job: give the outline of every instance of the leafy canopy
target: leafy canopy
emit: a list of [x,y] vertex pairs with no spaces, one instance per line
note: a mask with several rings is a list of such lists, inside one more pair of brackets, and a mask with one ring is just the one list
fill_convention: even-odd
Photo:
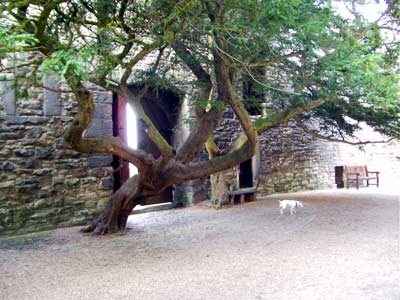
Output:
[[[398,4],[393,0],[377,22],[371,22],[354,10],[352,19],[345,19],[332,8],[330,1],[298,0],[267,1],[263,0],[184,1],[158,0],[75,0],[35,1],[1,1],[0,18],[0,58],[4,61],[13,61],[15,66],[21,65],[24,79],[39,81],[48,74],[73,77],[78,81],[90,81],[114,91],[126,84],[146,82],[158,87],[192,85],[201,89],[207,82],[205,72],[215,84],[216,66],[221,58],[226,62],[235,90],[256,107],[266,101],[271,112],[290,111],[321,99],[329,99],[328,103],[298,115],[296,120],[327,138],[343,139],[354,134],[362,121],[390,137],[400,138],[399,71],[399,42],[395,37],[398,30]],[[219,95],[210,100],[198,95],[191,99],[204,110],[210,105],[222,107]],[[353,9],[369,1],[354,1]],[[2,64],[3,72],[11,71],[8,64]],[[14,55],[18,52],[25,52],[24,57]]]

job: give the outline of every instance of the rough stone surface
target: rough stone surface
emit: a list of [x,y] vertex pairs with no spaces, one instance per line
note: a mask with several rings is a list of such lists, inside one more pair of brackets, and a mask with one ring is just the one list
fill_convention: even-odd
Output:
[[13,163],[9,162],[3,162],[2,165],[2,169],[5,171],[11,171],[17,168],[18,166]]
[[[34,231],[62,226],[81,224],[92,218],[104,205],[113,188],[112,155],[85,155],[72,150],[63,137],[63,133],[77,111],[77,103],[67,94],[54,94],[38,89],[31,89],[27,98],[13,101],[3,97],[0,106],[0,234],[7,233]],[[273,130],[260,136],[261,154],[261,164],[260,185],[261,195],[284,192],[328,188],[334,187],[334,167],[340,165],[368,164],[370,170],[381,171],[381,185],[396,185],[400,177],[400,144],[395,141],[388,144],[375,144],[366,146],[362,149],[345,145],[313,140],[291,123]],[[95,104],[95,115],[86,133],[87,137],[113,135],[112,110],[113,95],[91,85]],[[176,187],[175,194],[175,202],[186,206],[206,199],[208,189],[203,180],[195,180]],[[217,144],[222,148],[228,147],[238,135],[239,124],[231,111],[227,111],[221,125],[215,132]],[[173,145],[177,150],[190,133],[190,124],[182,122],[173,137]],[[194,117],[188,95],[183,101],[179,117],[181,121]],[[367,131],[368,139],[372,141],[374,134]],[[228,178],[233,179],[232,170],[228,170]],[[202,158],[208,159],[205,153]],[[12,102],[16,109],[11,107]]]
[[91,168],[101,167],[108,166],[112,163],[112,155],[92,155],[91,157],[90,155],[88,162],[88,166]]
[[62,110],[62,106],[60,96],[58,92],[54,91],[58,89],[59,87],[59,83],[53,78],[55,77],[48,76],[44,81],[44,86],[52,89],[54,90],[45,89],[44,92],[44,100],[43,107],[44,115],[47,116],[58,116],[60,115]]
[[[283,125],[266,132],[259,136],[261,156],[260,173],[260,195],[267,195],[275,193],[294,192],[298,191],[333,188],[335,187],[335,166],[352,165],[367,165],[370,171],[380,171],[381,187],[393,187],[400,178],[400,160],[398,156],[400,152],[400,141],[395,141],[385,144],[380,143],[359,147],[341,143],[335,143],[322,140],[315,140],[300,129],[291,121],[289,124]],[[238,136],[239,122],[229,110],[224,114],[225,118],[220,126],[214,133],[218,147],[222,148],[228,146]],[[380,141],[386,138],[366,127],[361,134],[360,139]],[[227,170],[228,176],[232,182],[236,180],[232,170]]]
[[112,178],[104,178],[100,181],[99,188],[99,189],[108,190],[113,189],[114,185],[114,182]]
[[[112,176],[111,160],[104,157],[100,159],[94,158],[97,163],[90,163],[90,156],[73,151],[64,140],[63,135],[65,129],[72,120],[77,104],[67,95],[39,89],[29,91],[29,96],[25,99],[17,99],[14,113],[4,105],[11,101],[4,97],[0,109],[0,168],[1,172],[0,185],[0,234],[18,233],[42,230],[56,227],[83,224],[93,217],[104,205],[111,192],[110,183]],[[101,112],[108,114],[104,117],[110,120],[112,99],[110,94],[95,88],[93,91],[95,106],[100,102]],[[107,123],[107,130],[100,133],[110,133],[110,123]],[[47,82],[48,86],[57,87],[56,83]],[[100,183],[104,183],[104,189],[97,190]]]
[[0,95],[2,99],[4,112],[8,115],[15,115],[16,111],[16,104],[15,89],[13,86],[13,82],[11,81],[4,81],[6,82],[1,82],[0,87]]

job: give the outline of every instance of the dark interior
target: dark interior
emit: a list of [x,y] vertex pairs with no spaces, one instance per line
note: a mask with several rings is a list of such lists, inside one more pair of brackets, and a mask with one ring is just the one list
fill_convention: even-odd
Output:
[[[167,90],[152,90],[150,89],[141,100],[142,105],[145,112],[169,144],[172,145],[173,140],[174,130],[177,124],[179,116],[180,100],[179,96],[174,92]],[[152,154],[156,158],[160,157],[160,153],[155,145],[149,138],[145,132],[146,126],[143,122],[138,121],[137,127],[138,133],[138,148]],[[165,190],[162,194],[143,199],[143,205],[171,202],[173,201],[173,188],[171,187]],[[130,86],[131,90],[135,93],[139,93],[141,86]]]
[[[169,144],[172,144],[174,128],[176,127],[179,115],[180,100],[179,96],[172,92],[167,90],[149,90],[142,99],[141,102],[144,110],[156,127]],[[138,148],[152,154],[157,159],[160,155],[158,150],[151,140],[150,140],[145,132],[146,127],[144,123],[139,121],[138,126]],[[134,86],[130,88],[134,93],[138,93],[141,87]]]
[[253,180],[252,163],[252,159],[250,159],[240,164],[239,171],[239,187],[242,188],[253,187]]

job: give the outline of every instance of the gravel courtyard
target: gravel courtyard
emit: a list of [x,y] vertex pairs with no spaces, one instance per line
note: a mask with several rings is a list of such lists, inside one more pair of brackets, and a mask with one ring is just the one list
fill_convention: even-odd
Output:
[[[201,205],[189,208],[133,215],[129,219],[130,230],[114,236],[96,237],[79,234],[77,228],[60,229],[16,238],[0,238],[0,299],[38,299],[43,300],[74,299],[213,300],[269,299],[276,300],[400,300],[399,195],[385,193],[373,188],[356,191],[323,191],[270,196],[257,201],[219,210],[214,210]],[[285,198],[302,200],[305,206],[295,215],[280,216],[277,201]]]

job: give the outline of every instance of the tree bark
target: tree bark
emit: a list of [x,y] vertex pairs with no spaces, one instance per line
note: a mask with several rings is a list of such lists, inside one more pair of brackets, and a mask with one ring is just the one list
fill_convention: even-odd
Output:
[[[223,205],[228,203],[228,191],[225,171],[221,171],[210,175],[211,191],[211,201],[216,208],[220,208]],[[211,136],[209,136],[205,144],[210,159],[214,158],[220,154],[220,150],[216,144]]]
[[228,204],[228,190],[226,180],[226,175],[224,171],[216,173],[210,175],[211,189],[211,201],[213,205],[217,208],[219,208],[223,206],[224,205]]
[[115,192],[110,198],[104,210],[100,216],[93,221],[90,225],[85,228],[81,229],[81,232],[91,232],[102,235],[104,234],[113,233],[125,229],[128,217],[133,208],[140,203],[141,195],[141,184],[139,179],[139,175],[135,175],[127,180],[118,191]]

